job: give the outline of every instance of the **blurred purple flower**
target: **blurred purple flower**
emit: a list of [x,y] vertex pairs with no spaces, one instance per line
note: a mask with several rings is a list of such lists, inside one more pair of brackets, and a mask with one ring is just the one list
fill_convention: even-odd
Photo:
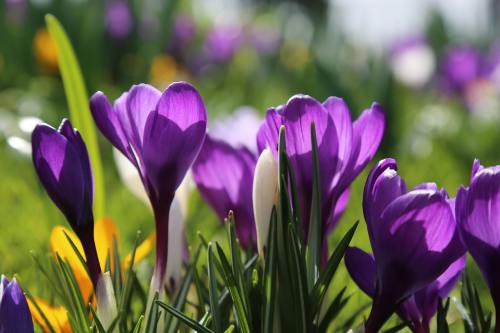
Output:
[[94,241],[94,220],[92,208],[93,204],[93,177],[89,158],[85,144],[79,133],[72,126],[69,120],[64,119],[57,130],[46,124],[38,124],[32,132],[32,157],[35,169],[40,180],[51,199],[63,214],[81,241],[88,264],[91,279],[95,288],[101,272]]
[[14,277],[10,282],[3,274],[0,279],[0,332],[5,333],[11,332],[20,333],[30,333],[34,332],[32,317],[25,297],[22,290]]
[[227,217],[230,210],[234,211],[236,233],[243,247],[256,249],[256,233],[252,201],[252,184],[257,157],[245,147],[235,148],[225,142],[207,136],[204,145],[192,167],[193,177],[202,196],[215,211],[222,222]]
[[321,214],[322,222],[322,241],[326,250],[326,232],[333,229],[343,209],[347,203],[348,195],[347,190],[351,183],[373,157],[381,141],[385,124],[385,114],[381,106],[376,103],[362,113],[356,121],[352,122],[350,113],[346,104],[342,99],[335,97],[330,97],[322,104],[313,98],[305,95],[294,95],[285,105],[269,109],[257,136],[257,143],[260,154],[267,146],[277,158],[278,139],[280,126],[285,125],[286,149],[295,174],[300,207],[301,218],[306,239],[309,228],[309,221],[311,206],[313,177],[311,135],[311,123],[315,122],[320,168],[322,208]]
[[6,0],[5,3],[5,12],[7,19],[16,24],[20,24],[25,20],[28,5],[26,0]]
[[153,209],[155,217],[157,239],[156,246],[157,256],[153,284],[154,290],[159,290],[164,282],[168,250],[168,235],[169,213],[175,192],[202,147],[206,132],[207,115],[202,98],[193,86],[184,82],[174,82],[162,93],[153,87],[145,84],[136,85],[119,97],[112,106],[107,97],[101,92],[97,92],[91,97],[90,107],[97,126],[105,137],[133,163],[140,175]]
[[467,248],[479,267],[488,284],[496,310],[496,333],[500,328],[499,322],[500,317],[499,313],[500,309],[500,268],[499,264],[500,260],[500,166],[496,166],[484,168],[480,165],[479,160],[475,160],[472,168],[470,184],[468,188],[461,187],[457,195],[456,204],[456,214],[462,237]]
[[[401,318],[410,323],[412,331],[416,333],[426,333],[430,332],[430,322],[437,310],[438,302],[443,299],[447,298],[449,294],[456,284],[466,264],[466,256],[464,255],[451,264],[438,278],[425,287],[409,297],[402,303],[398,306],[396,311]],[[375,287],[376,281],[376,263],[372,254],[367,253],[357,247],[353,247],[347,249],[344,260],[349,273],[360,289],[373,299],[376,293]]]
[[469,84],[481,75],[482,65],[482,61],[480,53],[475,49],[469,46],[464,46],[460,47],[455,47],[447,50],[441,62],[440,69],[440,76],[439,78],[441,87],[445,93],[455,93],[462,94]]
[[262,25],[257,25],[250,28],[248,35],[249,41],[259,53],[264,54],[273,54],[279,47],[281,42],[281,38],[279,32],[271,27]]
[[210,61],[220,63],[228,61],[232,58],[242,44],[242,34],[241,27],[230,25],[215,25],[205,38],[204,49],[205,54]]
[[193,17],[188,14],[184,13],[180,13],[175,16],[173,31],[173,38],[174,42],[183,45],[188,43],[195,37],[197,28]]
[[[448,289],[447,282],[454,280],[455,265],[452,272],[444,274],[447,269],[465,253],[458,231],[450,203],[444,190],[437,190],[437,186],[432,183],[421,184],[411,191],[407,192],[405,183],[397,173],[396,161],[392,159],[384,159],[374,166],[366,181],[363,198],[363,210],[374,258],[356,248],[349,250],[346,259],[346,264],[351,275],[358,285],[374,299],[370,315],[366,324],[366,333],[377,332],[392,313],[398,309],[398,304],[427,286],[436,281],[439,290],[445,293]],[[433,297],[426,301],[426,293],[415,297],[415,302],[420,302],[417,309],[409,303],[399,309],[405,316],[413,316],[417,310],[421,316],[413,319],[422,322],[427,318],[429,312],[434,311]],[[373,267],[365,272],[366,267]]]
[[108,33],[112,38],[119,39],[123,39],[129,35],[132,29],[133,25],[133,20],[129,5],[128,5],[127,1],[121,0],[109,0],[106,4],[105,21],[105,25]]

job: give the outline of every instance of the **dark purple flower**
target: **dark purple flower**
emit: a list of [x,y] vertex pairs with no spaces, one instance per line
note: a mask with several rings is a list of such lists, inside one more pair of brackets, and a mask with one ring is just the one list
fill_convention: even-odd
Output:
[[218,26],[214,26],[212,30],[208,34],[205,40],[204,47],[205,53],[209,60],[220,63],[225,62],[231,59],[241,45],[242,43],[242,35],[240,27],[229,25],[222,25]]
[[[377,332],[383,324],[397,308],[397,304],[429,285],[445,272],[450,265],[461,257],[465,251],[461,242],[453,213],[445,191],[437,189],[436,185],[432,183],[421,184],[411,191],[407,192],[405,183],[398,174],[395,159],[386,159],[379,162],[371,171],[366,182],[363,197],[363,210],[372,249],[374,264],[369,264],[370,256],[361,254],[359,249],[350,250],[346,264],[353,277],[363,290],[372,293],[374,301],[366,326],[366,333]],[[369,275],[363,275],[358,273],[360,264],[374,267]],[[375,276],[374,280],[367,276]]]
[[65,118],[57,130],[46,124],[38,124],[32,132],[32,157],[35,169],[42,184],[52,200],[65,216],[72,228],[81,240],[87,260],[93,282],[95,288],[101,271],[95,247],[93,228],[94,221],[92,208],[93,204],[93,177],[89,158],[85,144],[78,131],[72,128],[71,122]]
[[461,187],[458,193],[456,201],[456,214],[462,237],[465,244],[468,250],[478,265],[488,284],[495,305],[497,316],[496,333],[500,328],[499,322],[500,300],[500,187],[500,166],[496,166],[485,168],[484,169],[476,159],[473,165],[470,184],[468,188]]
[[133,21],[131,12],[127,1],[121,0],[109,0],[106,5],[105,22],[106,30],[110,36],[116,39],[122,39],[128,36],[132,29],[133,25]]
[[[430,332],[430,322],[437,310],[437,306],[440,299],[446,299],[458,280],[465,266],[466,261],[466,257],[462,256],[454,262],[435,280],[409,297],[397,307],[396,311],[403,319],[411,324],[412,331],[416,333],[426,333]],[[376,263],[373,256],[356,247],[352,247],[347,250],[345,256],[345,263],[350,275],[362,291],[372,298],[375,296],[376,272]]]
[[256,234],[252,201],[252,186],[257,157],[245,147],[235,148],[225,142],[217,140],[207,136],[199,155],[192,168],[193,177],[202,196],[215,211],[221,220],[227,217],[230,210],[234,211],[235,219],[235,226],[238,238],[244,248],[256,247]]
[[170,208],[175,192],[198,154],[205,138],[207,118],[206,110],[201,97],[194,87],[185,82],[177,82],[172,84],[162,93],[153,87],[145,84],[135,85],[116,100],[113,107],[102,92],[95,93],[90,99],[90,107],[97,126],[105,137],[133,163],[140,175],[154,211],[157,235],[157,258],[155,270],[155,288],[159,289],[163,282],[166,266],[168,247],[168,219]]
[[330,97],[322,104],[313,98],[305,95],[294,95],[285,105],[269,109],[266,114],[265,120],[257,135],[257,142],[259,153],[266,147],[270,148],[276,156],[280,126],[285,125],[286,149],[294,171],[297,184],[300,207],[301,218],[306,236],[309,229],[309,222],[312,194],[313,175],[312,169],[311,122],[315,123],[319,157],[321,185],[323,242],[326,243],[326,230],[332,230],[348,200],[348,188],[351,183],[373,157],[381,141],[385,124],[385,115],[381,106],[375,103],[368,109],[364,111],[356,121],[352,122],[350,113],[346,104],[342,99],[335,97]]
[[20,333],[32,333],[34,330],[31,314],[26,300],[22,290],[14,277],[10,283],[7,278],[2,274],[0,281],[0,333],[7,333],[11,332]]
[[455,93],[462,94],[469,84],[480,76],[481,72],[482,62],[481,56],[477,50],[471,47],[463,46],[448,49],[441,62],[440,75],[440,80],[441,88],[447,93]]

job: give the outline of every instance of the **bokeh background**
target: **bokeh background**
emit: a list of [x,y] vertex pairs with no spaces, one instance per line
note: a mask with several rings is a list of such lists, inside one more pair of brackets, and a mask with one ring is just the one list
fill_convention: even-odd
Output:
[[[203,97],[209,113],[211,130],[230,140],[253,137],[257,122],[253,112],[261,118],[268,107],[283,104],[293,94],[306,93],[320,100],[332,95],[346,99],[354,118],[374,101],[378,101],[387,111],[387,126],[383,142],[376,158],[396,157],[400,171],[410,187],[424,181],[434,181],[454,196],[459,185],[467,183],[473,158],[479,158],[484,165],[500,164],[500,1],[486,0],[299,0],[291,2],[275,0],[168,0],[1,0],[0,15],[0,273],[17,274],[25,287],[36,290],[42,286],[29,252],[43,253],[49,250],[48,239],[53,226],[67,223],[50,201],[35,176],[30,157],[30,133],[36,123],[44,121],[56,126],[62,117],[68,117],[67,105],[58,68],[57,51],[45,27],[44,14],[51,13],[62,22],[75,48],[89,93],[100,89],[113,99],[135,83],[148,82],[162,89],[174,80],[185,80],[194,84]],[[147,234],[153,230],[152,216],[147,206],[130,192],[120,179],[110,145],[100,136],[106,187],[106,213],[118,226],[124,252],[131,248],[138,229]],[[201,231],[207,239],[222,237],[220,222],[194,191],[190,197],[186,231],[190,245],[198,242],[197,231]],[[348,209],[330,240],[332,245],[357,220],[362,220],[361,195],[367,171],[353,185]],[[355,307],[369,300],[353,287],[344,271],[336,277],[337,286],[349,285]],[[369,250],[365,227],[362,222],[353,242]],[[480,276],[471,261],[469,272],[484,291]],[[227,120],[235,113],[236,121]]]

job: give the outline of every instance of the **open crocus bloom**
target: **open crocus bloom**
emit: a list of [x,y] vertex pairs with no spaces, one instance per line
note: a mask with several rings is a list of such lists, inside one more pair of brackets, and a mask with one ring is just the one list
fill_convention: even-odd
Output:
[[489,286],[496,310],[496,333],[500,328],[499,322],[500,298],[500,271],[499,267],[500,259],[500,166],[496,166],[485,168],[484,169],[476,159],[473,165],[470,184],[468,188],[463,187],[459,190],[456,201],[456,214],[462,237],[468,250],[478,265]]
[[335,97],[330,97],[322,104],[310,96],[302,95],[295,95],[284,105],[268,110],[257,136],[257,143],[260,154],[265,148],[270,148],[276,159],[280,126],[285,125],[286,152],[291,162],[296,179],[299,199],[301,218],[306,239],[309,227],[312,193],[313,176],[311,134],[311,122],[315,124],[318,148],[322,205],[322,234],[324,247],[326,247],[326,233],[332,230],[346,205],[348,197],[348,188],[352,182],[373,157],[381,141],[385,124],[385,115],[380,105],[375,103],[361,114],[357,120],[353,122],[347,105],[342,99]]
[[157,239],[156,246],[157,257],[151,290],[158,291],[162,289],[166,270],[168,251],[169,214],[174,195],[203,144],[206,132],[207,114],[201,97],[192,85],[182,82],[177,82],[172,84],[162,93],[150,85],[143,84],[134,86],[115,101],[114,107],[103,93],[97,92],[91,97],[90,106],[96,124],[102,133],[118,150],[124,154],[137,169],[151,204],[155,217]]
[[[377,332],[393,312],[397,310],[397,305],[433,282],[463,255],[465,251],[460,239],[452,210],[445,190],[437,190],[437,185],[430,183],[421,184],[411,191],[407,191],[405,183],[397,173],[396,160],[386,158],[375,165],[368,177],[365,187],[363,199],[363,210],[373,252],[373,259],[367,254],[362,255],[359,250],[351,250],[346,262],[353,278],[368,292],[372,292],[374,300],[371,312],[366,325],[366,333]],[[367,278],[370,274],[363,274],[358,271],[370,266],[375,267],[371,274],[374,278]]]
[[252,203],[252,186],[256,160],[256,156],[245,147],[235,148],[220,140],[213,139],[208,134],[202,149],[192,168],[194,179],[202,196],[216,212],[222,222],[228,215],[230,210],[234,211],[236,233],[243,247],[247,248],[256,247],[256,234]]
[[[52,229],[50,240],[50,245],[51,251],[54,255],[58,254],[62,258],[68,261],[80,289],[83,299],[93,301],[90,298],[92,294],[92,283],[85,269],[78,258],[66,236],[67,235],[74,243],[82,256],[85,258],[81,243],[72,231],[62,226],[57,226]],[[103,269],[109,255],[111,256],[110,261],[113,270],[114,241],[116,238],[116,244],[120,245],[118,232],[112,220],[104,218],[97,221],[94,226],[94,232],[98,257]],[[71,332],[66,309],[61,306],[53,306],[47,302],[41,299],[36,299],[36,302],[46,316],[53,328],[57,328],[62,332]],[[155,238],[153,233],[137,247],[134,259],[134,265],[144,259],[152,250]],[[35,306],[29,301],[30,307],[35,321],[44,329],[45,323]],[[122,261],[121,265],[122,270],[127,270],[131,262],[131,254],[128,254]]]
[[10,281],[3,275],[0,278],[0,332],[33,333],[34,329],[32,320],[29,308],[22,290],[15,278]]
[[[396,312],[406,321],[410,323],[412,331],[416,333],[421,333],[430,332],[430,322],[437,310],[439,300],[447,298],[449,294],[457,282],[465,266],[466,261],[466,257],[462,256],[454,262],[435,280],[409,297],[402,303],[397,308]],[[345,256],[345,263],[350,275],[362,291],[372,298],[375,296],[376,268],[376,264],[373,255],[369,254],[358,248],[352,247],[347,250]]]

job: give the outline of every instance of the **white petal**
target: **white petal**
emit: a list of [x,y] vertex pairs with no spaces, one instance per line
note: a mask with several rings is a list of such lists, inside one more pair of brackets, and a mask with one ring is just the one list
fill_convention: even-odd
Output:
[[[112,282],[110,272],[106,272],[101,274],[98,281],[96,294],[97,308],[97,314],[100,321],[105,329],[109,328],[117,316],[117,308],[115,296]],[[118,332],[117,328],[112,332]]]

